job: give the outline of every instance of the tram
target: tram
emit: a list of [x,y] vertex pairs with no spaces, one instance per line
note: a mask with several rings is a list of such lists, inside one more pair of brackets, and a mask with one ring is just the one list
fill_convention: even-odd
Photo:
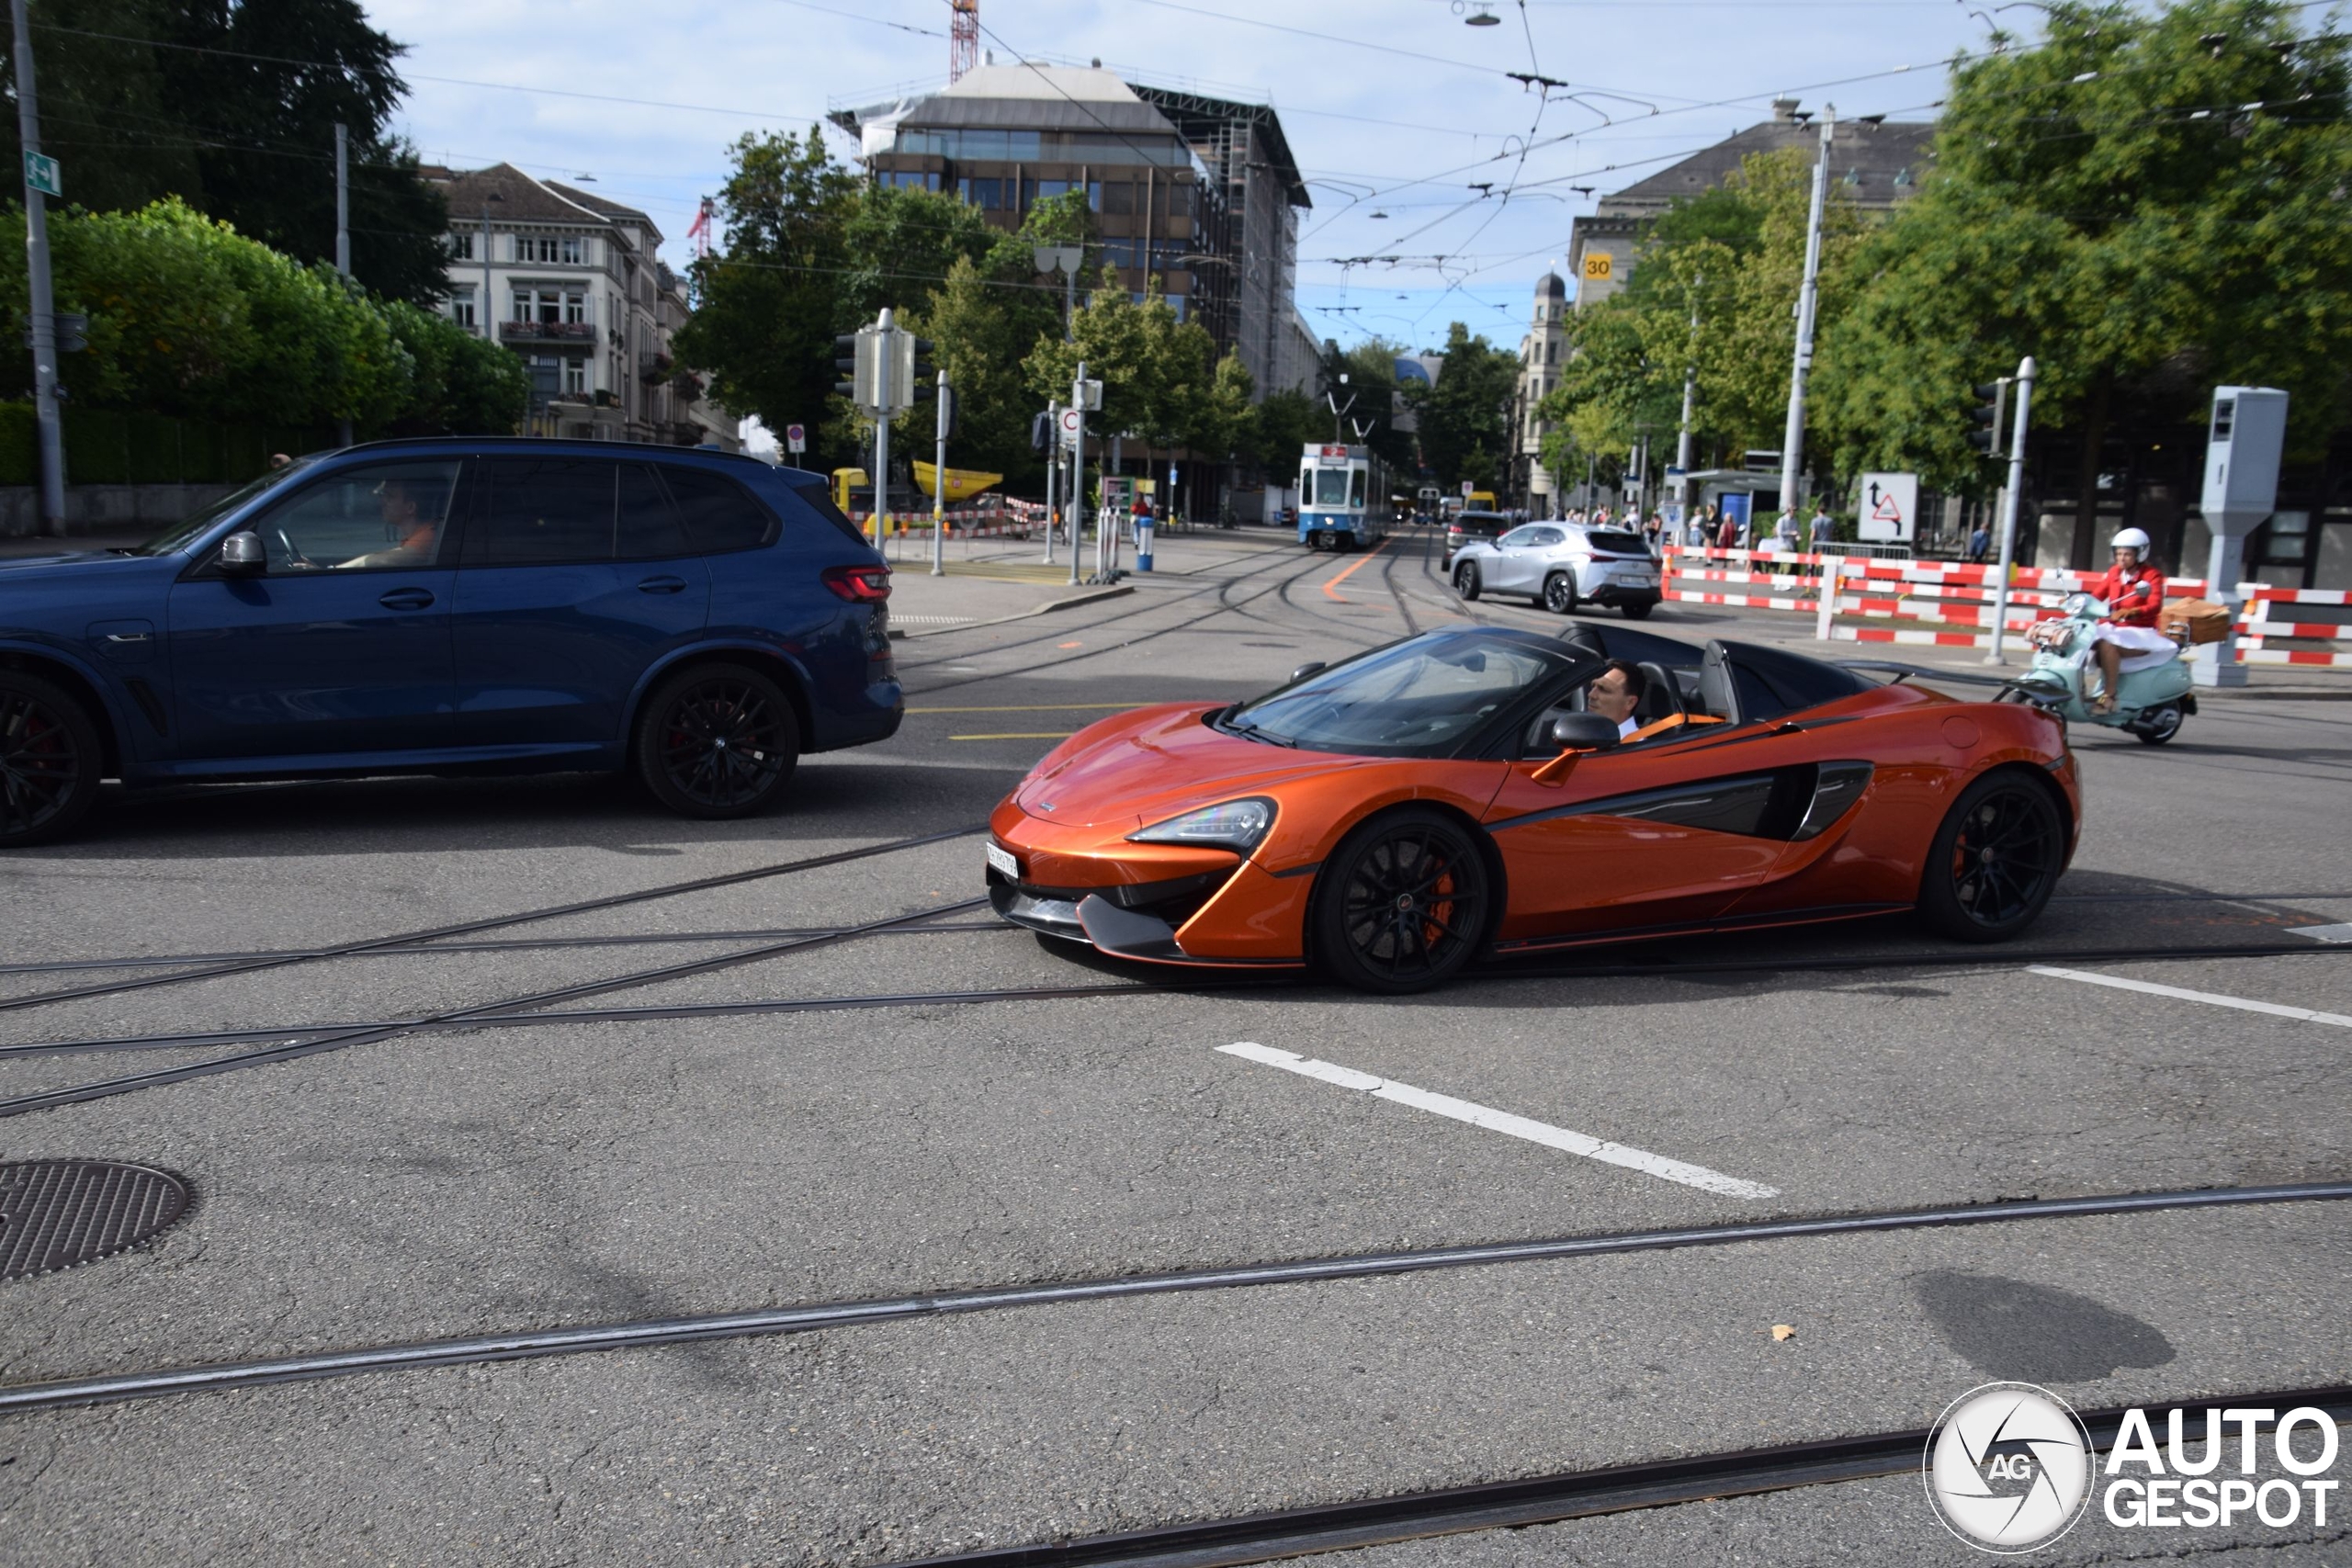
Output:
[[1386,537],[1396,515],[1387,465],[1364,446],[1307,444],[1303,449],[1299,484],[1298,542],[1317,550],[1344,550],[1369,547]]

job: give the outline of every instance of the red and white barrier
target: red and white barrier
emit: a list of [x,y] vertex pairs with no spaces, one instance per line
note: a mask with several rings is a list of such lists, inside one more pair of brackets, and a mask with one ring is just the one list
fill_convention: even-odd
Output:
[[[2242,587],[2247,600],[2245,618],[2241,622],[2240,658],[2245,663],[2352,670],[2352,652],[2321,649],[2270,648],[2267,642],[2280,639],[2320,640],[2352,646],[2352,624],[2291,620],[2292,605],[2352,606],[2352,592],[2338,590],[2296,590],[2245,583]],[[2283,615],[2272,615],[2273,605],[2289,607]]]

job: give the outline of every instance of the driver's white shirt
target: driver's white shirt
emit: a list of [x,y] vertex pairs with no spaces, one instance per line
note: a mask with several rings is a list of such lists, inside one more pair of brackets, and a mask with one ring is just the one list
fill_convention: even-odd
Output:
[[1619,734],[1621,740],[1630,739],[1640,727],[1634,718],[1630,716],[1620,722]]

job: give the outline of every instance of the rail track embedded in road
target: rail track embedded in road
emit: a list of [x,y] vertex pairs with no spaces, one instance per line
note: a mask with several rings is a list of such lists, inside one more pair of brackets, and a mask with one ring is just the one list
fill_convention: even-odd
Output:
[[2016,1200],[1923,1209],[1815,1216],[1306,1258],[1054,1283],[1024,1284],[405,1343],[257,1360],[0,1387],[0,1415],[349,1375],[855,1327],[899,1321],[1189,1292],[1313,1283],[1460,1269],[1821,1237],[2258,1205],[2336,1201],[2352,1197],[2352,1181],[2324,1182]]

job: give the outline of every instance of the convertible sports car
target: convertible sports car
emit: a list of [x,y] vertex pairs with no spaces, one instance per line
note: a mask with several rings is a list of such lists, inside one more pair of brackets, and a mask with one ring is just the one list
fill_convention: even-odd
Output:
[[[993,905],[1008,920],[1127,958],[1175,964],[1323,969],[1340,981],[1374,991],[1414,991],[1444,980],[1474,959],[1652,937],[1918,911],[1931,928],[1962,942],[2003,941],[2035,920],[2073,853],[2082,809],[2078,776],[2061,721],[2028,705],[1968,702],[1769,648],[1711,640],[1702,649],[1622,626],[1575,623],[1563,638],[1489,626],[1438,630],[1295,674],[1288,684],[1246,704],[1154,705],[1097,723],[1052,750],[991,814],[987,880]],[[1615,663],[1642,693],[1623,741],[1620,720],[1586,709],[1587,688]]]

